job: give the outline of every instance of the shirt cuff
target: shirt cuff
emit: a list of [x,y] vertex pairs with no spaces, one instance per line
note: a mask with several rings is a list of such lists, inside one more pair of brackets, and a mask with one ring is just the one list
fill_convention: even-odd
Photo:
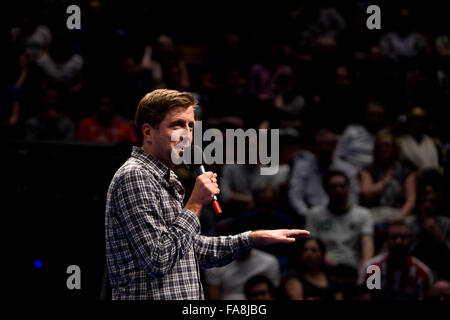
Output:
[[197,216],[191,211],[187,209],[183,209],[182,213],[177,217],[177,221],[176,223],[188,231],[188,232],[196,234],[200,233],[200,222]]
[[251,238],[250,235],[252,231],[246,231],[248,232],[244,232],[243,235],[244,247],[249,250],[255,247],[256,246],[254,242]]

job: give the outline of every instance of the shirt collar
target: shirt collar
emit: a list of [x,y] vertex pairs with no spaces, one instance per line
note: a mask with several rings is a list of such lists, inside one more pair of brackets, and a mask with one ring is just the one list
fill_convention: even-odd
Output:
[[137,146],[133,146],[132,152],[131,156],[140,160],[146,164],[150,169],[160,177],[162,177],[169,182],[169,178],[176,179],[177,175],[158,159],[153,156],[141,148]]

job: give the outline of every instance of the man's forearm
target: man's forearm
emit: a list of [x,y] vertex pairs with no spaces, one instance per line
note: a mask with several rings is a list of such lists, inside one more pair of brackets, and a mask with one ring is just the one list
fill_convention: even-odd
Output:
[[254,244],[251,240],[250,236],[251,232],[249,231],[235,235],[214,237],[209,237],[201,235],[196,235],[194,242],[194,248],[201,268],[208,268],[222,266],[241,256],[246,253],[254,247]]
[[374,242],[372,236],[363,236],[362,240],[362,248],[361,261],[361,265],[365,264],[367,261],[373,257],[375,251]]
[[202,205],[197,203],[193,203],[189,201],[186,204],[185,208],[193,213],[198,217],[202,216],[201,215],[201,212],[203,208],[203,206]]

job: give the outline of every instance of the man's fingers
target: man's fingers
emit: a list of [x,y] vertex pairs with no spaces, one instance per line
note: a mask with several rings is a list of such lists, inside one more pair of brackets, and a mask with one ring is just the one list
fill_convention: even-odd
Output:
[[309,231],[305,230],[295,229],[281,229],[279,230],[275,230],[275,232],[279,233],[277,237],[276,237],[278,242],[279,241],[282,243],[292,243],[296,241],[298,239],[303,238],[309,235]]
[[201,175],[200,176],[203,181],[207,182],[213,182],[211,183],[216,184],[217,182],[217,174],[210,171],[206,172]]
[[282,237],[281,239],[280,237],[280,242],[285,243],[292,243],[296,241],[296,238],[290,237]]
[[200,175],[199,174],[199,178],[206,180],[204,181],[208,180],[211,181],[212,178],[215,178],[215,174],[213,172],[209,171],[208,171],[204,173]]
[[310,234],[308,230],[294,229],[279,229],[275,230],[260,230],[252,231],[251,235],[252,239],[256,245],[266,245],[280,243],[294,243],[297,239],[306,237]]
[[292,230],[287,230],[286,235],[288,237],[292,238],[296,238],[296,239],[305,237],[309,235],[310,233],[310,232],[306,230],[294,229]]

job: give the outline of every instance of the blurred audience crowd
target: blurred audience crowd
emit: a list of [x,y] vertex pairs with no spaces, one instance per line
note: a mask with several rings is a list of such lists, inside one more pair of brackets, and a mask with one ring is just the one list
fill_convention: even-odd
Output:
[[[82,29],[67,30],[64,19],[49,18],[53,1],[45,1],[47,12],[32,5],[23,9],[2,32],[0,138],[33,141],[76,141],[92,143],[139,143],[133,121],[136,104],[146,93],[160,87],[192,92],[199,102],[196,118],[203,121],[203,128],[216,128],[225,132],[226,128],[280,129],[280,169],[275,176],[260,176],[257,165],[213,165],[209,168],[219,174],[223,215],[217,216],[207,207],[202,216],[202,233],[209,235],[224,235],[251,229],[270,228],[307,228],[312,236],[294,245],[279,245],[260,248],[224,267],[202,271],[207,298],[216,299],[450,299],[450,233],[449,178],[449,126],[443,115],[450,105],[450,29],[445,17],[435,9],[436,18],[426,20],[424,7],[397,3],[382,7],[382,30],[367,30],[366,1],[350,3],[302,1],[270,11],[267,7],[259,21],[249,17],[247,28],[236,28],[230,23],[218,30],[205,30],[210,37],[203,42],[182,32],[183,26],[165,29],[146,21],[157,14],[150,5],[133,9],[133,19],[114,19],[122,9],[103,0],[82,1]],[[189,194],[194,178],[184,167],[175,169]],[[368,282],[374,282],[370,266],[379,266],[381,289],[369,289]]]

